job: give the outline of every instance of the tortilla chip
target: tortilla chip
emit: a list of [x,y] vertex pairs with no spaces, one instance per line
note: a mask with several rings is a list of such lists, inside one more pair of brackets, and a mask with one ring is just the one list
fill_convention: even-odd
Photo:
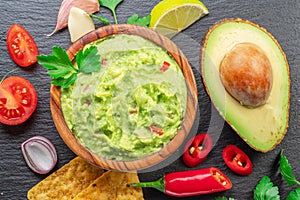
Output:
[[127,187],[126,184],[131,183],[139,182],[138,178],[137,173],[107,171],[100,177],[93,182],[90,186],[85,189],[74,198],[74,200],[143,200],[143,193],[141,187]]
[[82,159],[78,157],[76,157],[68,163],[61,168],[56,171],[40,182],[28,191],[27,198],[30,200],[68,200],[74,197],[84,189],[90,185],[94,180],[102,175],[104,171],[103,170],[92,165],[88,163]]

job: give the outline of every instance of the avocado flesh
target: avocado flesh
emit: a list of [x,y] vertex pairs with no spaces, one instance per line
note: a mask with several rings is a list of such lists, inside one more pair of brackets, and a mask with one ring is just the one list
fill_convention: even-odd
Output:
[[[264,29],[249,21],[245,21],[240,19],[230,19],[221,22],[212,27],[206,35],[202,51],[202,75],[204,84],[209,95],[213,103],[221,115],[246,143],[253,148],[258,151],[266,152],[274,149],[277,144],[279,144],[284,137],[288,126],[290,93],[290,85],[289,66],[285,54],[274,37]],[[266,104],[256,108],[250,108],[243,106],[230,95],[225,89],[221,82],[219,75],[219,66],[224,56],[228,52],[237,44],[242,42],[249,42],[257,45],[264,50],[271,63],[273,76],[273,84],[271,92]]]

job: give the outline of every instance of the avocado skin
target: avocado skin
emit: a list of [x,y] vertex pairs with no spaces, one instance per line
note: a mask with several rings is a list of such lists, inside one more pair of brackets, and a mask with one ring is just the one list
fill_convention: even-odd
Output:
[[[264,28],[255,23],[248,20],[244,20],[240,18],[234,19],[225,19],[218,22],[216,24],[209,28],[207,32],[202,39],[200,57],[200,68],[203,83],[205,87],[206,91],[212,102],[212,103],[219,113],[224,119],[239,136],[252,148],[257,151],[263,152],[267,152],[273,150],[279,144],[280,144],[286,134],[288,127],[289,120],[290,98],[290,74],[289,65],[285,54],[283,50],[278,42],[273,35]],[[258,134],[260,133],[253,132],[252,135],[243,133],[245,132],[239,128],[236,122],[232,121],[224,111],[214,97],[213,92],[209,87],[209,83],[208,78],[206,74],[206,68],[205,63],[206,51],[209,37],[210,37],[214,30],[227,23],[246,24],[264,32],[272,41],[276,46],[280,52],[285,64],[285,71],[287,75],[285,84],[286,86],[286,90],[285,102],[283,106],[285,111],[281,121],[279,129],[282,129],[278,132],[269,132],[273,139],[269,142],[268,140],[265,144],[258,144],[250,140],[250,137],[261,138],[263,137]],[[251,128],[250,126],[247,128]]]

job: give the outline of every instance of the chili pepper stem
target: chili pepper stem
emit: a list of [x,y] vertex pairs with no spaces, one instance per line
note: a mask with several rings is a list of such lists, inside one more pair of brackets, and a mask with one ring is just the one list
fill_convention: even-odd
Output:
[[127,187],[151,187],[156,189],[164,193],[165,189],[165,184],[164,177],[161,178],[155,181],[151,182],[141,182],[137,183],[127,184]]

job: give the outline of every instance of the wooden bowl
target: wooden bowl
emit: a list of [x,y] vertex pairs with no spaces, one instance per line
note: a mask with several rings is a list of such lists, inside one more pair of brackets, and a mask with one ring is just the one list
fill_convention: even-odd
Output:
[[173,57],[180,67],[185,78],[187,89],[187,98],[186,113],[180,128],[172,140],[164,147],[159,151],[148,156],[137,160],[124,161],[114,160],[109,160],[102,157],[91,152],[82,146],[70,130],[65,122],[61,107],[60,98],[60,87],[51,84],[50,93],[50,107],[55,125],[61,137],[68,147],[76,154],[90,163],[105,169],[121,171],[132,171],[145,169],[155,165],[163,161],[167,158],[179,148],[188,135],[193,125],[195,119],[198,106],[198,93],[195,78],[191,67],[189,64],[187,59],[181,51],[172,41],[149,28],[125,24],[120,24],[118,25],[111,25],[102,27],[85,35],[70,46],[67,51],[69,57],[72,60],[75,56],[78,50],[82,49],[85,45],[91,42],[110,35],[119,34],[132,34],[140,36],[153,42],[165,49]]

